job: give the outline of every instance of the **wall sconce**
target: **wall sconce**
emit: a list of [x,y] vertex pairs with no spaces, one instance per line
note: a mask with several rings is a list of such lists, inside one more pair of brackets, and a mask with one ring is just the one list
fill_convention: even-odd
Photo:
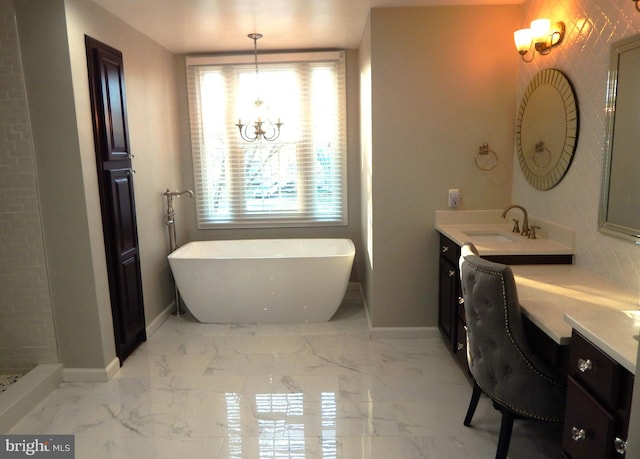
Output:
[[[530,28],[517,30],[514,34],[514,40],[517,49],[524,62],[530,62],[534,59],[535,51],[543,55],[549,54],[554,46],[558,45],[562,41],[565,34],[565,26],[563,22],[556,22],[552,24],[549,19],[536,19],[530,23]],[[530,50],[533,44],[534,49],[531,53],[531,57],[527,60],[526,56]]]

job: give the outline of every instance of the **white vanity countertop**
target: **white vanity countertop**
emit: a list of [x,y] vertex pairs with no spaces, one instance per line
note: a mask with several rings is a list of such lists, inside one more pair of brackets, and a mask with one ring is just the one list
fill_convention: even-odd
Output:
[[512,218],[518,218],[522,227],[523,215],[519,209],[512,209],[508,214],[506,219],[500,218],[502,210],[470,211],[436,211],[435,229],[456,243],[462,245],[467,242],[472,242],[476,247],[481,255],[565,255],[574,253],[574,245],[575,231],[556,224],[529,216],[529,224],[542,227],[536,233],[538,239],[529,239],[512,232],[513,225]]
[[516,281],[519,299],[523,314],[559,344],[569,344],[573,327],[595,345],[634,374],[638,349],[637,337],[640,332],[640,310],[638,294],[626,290],[586,270],[573,265],[519,265],[511,267]]

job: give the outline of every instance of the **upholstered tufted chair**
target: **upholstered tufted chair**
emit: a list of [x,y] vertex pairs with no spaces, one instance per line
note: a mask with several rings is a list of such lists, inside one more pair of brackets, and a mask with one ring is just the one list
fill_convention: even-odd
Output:
[[565,379],[531,353],[524,331],[513,273],[509,267],[480,258],[474,246],[468,243],[462,247],[460,262],[461,283],[467,324],[467,357],[470,371],[474,380],[473,394],[464,422],[469,427],[481,393],[485,393],[492,401],[502,416],[496,459],[506,458],[509,447],[514,418],[523,418],[562,423],[566,388]]

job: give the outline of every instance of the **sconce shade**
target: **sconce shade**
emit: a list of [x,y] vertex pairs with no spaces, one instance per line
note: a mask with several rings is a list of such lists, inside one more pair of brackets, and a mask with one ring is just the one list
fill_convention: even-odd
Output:
[[515,45],[517,49],[520,54],[525,54],[529,50],[531,43],[532,38],[531,29],[521,29],[514,32],[514,37]]
[[550,19],[541,18],[543,19],[537,19],[531,22],[530,25],[532,36],[534,43],[543,43],[548,40],[551,23]]

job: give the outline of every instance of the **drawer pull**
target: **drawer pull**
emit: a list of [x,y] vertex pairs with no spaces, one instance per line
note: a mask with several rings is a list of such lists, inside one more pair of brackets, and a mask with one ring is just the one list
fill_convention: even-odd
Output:
[[449,247],[447,246],[442,246],[442,253],[445,253],[449,251]]
[[627,441],[622,439],[618,437],[617,436],[614,440],[614,445],[616,452],[620,454],[624,454],[626,453],[627,445]]
[[457,350],[459,351],[463,349],[464,349],[465,345],[462,343],[457,343]]
[[571,434],[572,440],[577,442],[578,441],[585,440],[586,438],[586,431],[583,429],[579,429],[576,427],[572,427]]
[[450,277],[454,277],[456,274],[457,273],[453,270],[449,270],[448,272],[448,276]]
[[464,305],[464,298],[462,297],[458,297],[458,304],[462,305],[463,303]]
[[591,360],[589,359],[578,359],[578,369],[583,373],[594,368]]

